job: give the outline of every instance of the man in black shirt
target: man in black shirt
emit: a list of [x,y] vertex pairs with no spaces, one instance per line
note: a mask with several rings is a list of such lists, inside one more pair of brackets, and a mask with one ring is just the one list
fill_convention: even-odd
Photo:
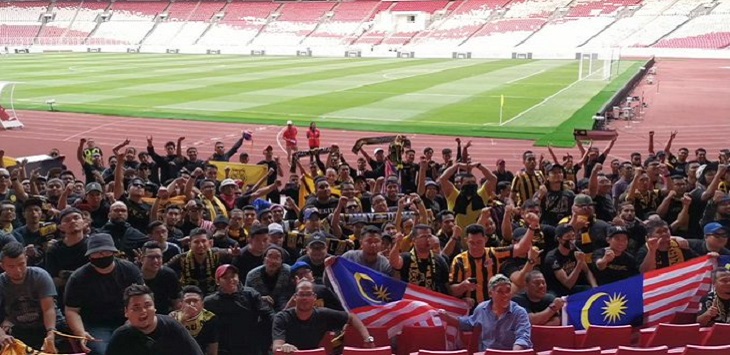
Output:
[[342,329],[346,324],[353,327],[362,336],[364,347],[374,347],[374,339],[369,333],[367,329],[357,316],[341,311],[336,311],[325,308],[315,308],[316,294],[313,289],[313,284],[309,281],[302,281],[297,285],[294,299],[296,304],[294,308],[290,308],[280,312],[275,317],[273,327],[273,351],[281,351],[285,353],[290,353],[300,350],[310,350],[318,347],[327,331]]
[[586,290],[597,285],[586,261],[586,257],[583,252],[576,250],[575,242],[576,238],[575,228],[568,224],[564,224],[557,227],[555,231],[555,236],[559,243],[558,247],[547,253],[543,264],[546,271],[549,288],[556,296],[564,296]]
[[155,295],[155,307],[160,314],[168,314],[173,308],[175,303],[179,297],[180,287],[179,279],[174,271],[168,267],[163,265],[163,252],[161,247],[156,241],[151,241],[144,244],[141,257],[141,270],[144,278],[145,284],[151,288]]
[[271,322],[274,316],[274,312],[267,302],[263,301],[260,294],[251,288],[242,286],[239,277],[239,271],[234,265],[226,264],[219,266],[215,273],[219,291],[205,298],[204,307],[215,314],[219,321],[219,355],[226,355],[242,354],[251,355],[264,355],[269,347],[265,340],[270,337]]
[[[273,169],[274,173],[267,176],[267,180],[266,185],[271,185],[275,183],[279,177],[283,177],[283,169],[281,166],[279,157],[273,157],[273,148],[270,144],[263,150],[264,159],[258,162],[257,165],[264,165],[268,167],[267,172]],[[275,190],[267,195],[267,198],[273,201],[279,198],[279,194],[278,189],[273,189]]]
[[704,233],[705,237],[703,240],[693,239],[688,240],[689,246],[697,255],[705,255],[711,252],[717,253],[721,255],[730,255],[730,251],[726,247],[728,239],[727,229],[719,223],[713,222],[704,226]]
[[603,285],[625,279],[638,274],[638,266],[634,257],[627,250],[629,243],[628,231],[624,228],[620,227],[611,227],[608,234],[607,239],[609,246],[605,248],[596,249],[593,253],[593,258],[595,267],[593,270],[598,284]]
[[[449,295],[449,267],[443,256],[431,250],[429,240],[432,234],[429,226],[421,224],[414,226],[414,233],[413,248],[406,252],[401,253],[398,247],[392,248],[389,254],[389,261],[392,268],[399,273],[399,277],[402,281],[413,284]],[[395,246],[400,246],[403,242],[405,236],[399,232],[396,236]]]
[[107,348],[106,355],[124,355],[128,354],[143,355],[203,355],[202,351],[193,338],[181,324],[168,316],[156,314],[155,303],[152,290],[144,285],[131,285],[124,290],[124,314],[127,319],[128,323],[115,330],[110,340]]
[[245,279],[248,272],[259,266],[263,265],[265,251],[267,246],[268,232],[268,227],[256,226],[251,232],[248,243],[241,251],[240,255],[234,259],[233,263],[240,272],[240,278]]
[[547,284],[544,275],[538,270],[533,270],[527,274],[525,278],[527,287],[525,291],[514,296],[512,300],[527,311],[531,324],[536,325],[543,325],[556,326],[561,324],[560,312],[564,304],[564,300],[547,292]]
[[110,235],[99,233],[89,237],[88,248],[86,254],[90,262],[73,272],[66,285],[65,294],[65,314],[68,324],[74,335],[88,339],[95,339],[102,340],[88,343],[88,348],[85,340],[80,343],[83,351],[94,355],[104,355],[107,345],[113,331],[124,323],[124,303],[122,297],[125,288],[132,284],[144,284],[142,275],[138,268],[130,262],[120,259],[115,259],[114,254],[118,252]]

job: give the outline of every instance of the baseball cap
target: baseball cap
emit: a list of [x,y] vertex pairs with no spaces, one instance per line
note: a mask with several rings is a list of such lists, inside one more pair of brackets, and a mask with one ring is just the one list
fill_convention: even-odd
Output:
[[222,188],[226,186],[235,186],[236,184],[236,182],[232,179],[228,178],[223,180],[220,185],[220,188]]
[[316,214],[318,218],[320,217],[319,210],[316,208],[309,208],[305,210],[303,216],[305,221],[309,220],[313,217],[312,216]]
[[265,147],[264,151],[272,151],[273,149],[274,148],[270,145],[269,145]]
[[614,237],[616,235],[623,234],[628,236],[628,232],[625,228],[618,226],[614,226],[609,228],[607,237],[610,238]]
[[316,243],[319,243],[323,245],[326,245],[326,237],[324,234],[320,233],[315,233],[313,234],[312,235],[312,239],[308,242],[307,246],[310,246]]
[[89,193],[95,191],[101,193],[103,193],[102,185],[97,182],[92,182],[88,184],[87,184],[85,188],[86,193]]
[[554,169],[558,169],[565,173],[565,169],[562,165],[556,163],[548,165],[547,170],[548,172],[554,170]]
[[562,225],[558,225],[555,229],[555,237],[557,238],[561,238],[561,237],[569,232],[574,231],[574,229],[572,225],[568,224],[560,224]]
[[75,213],[81,215],[82,215],[82,211],[74,207],[68,207],[61,211],[61,212],[59,216],[59,221],[61,221],[67,216]]
[[723,237],[727,237],[727,230],[724,226],[719,223],[715,222],[713,222],[704,226],[704,234],[707,235],[715,235]]
[[440,186],[436,182],[432,180],[429,180],[425,182],[425,187],[429,187],[432,186],[437,188]]
[[583,194],[578,194],[574,199],[574,205],[578,206],[582,206],[593,205],[594,203],[592,199],[589,195]]
[[287,125],[293,125],[293,124],[292,120],[288,120],[287,123]]
[[498,159],[496,163],[497,165],[504,164],[505,162],[505,160],[500,158],[501,159]]
[[304,269],[310,269],[311,271],[311,266],[307,263],[303,261],[297,261],[297,262],[293,264],[290,268],[290,273],[291,275],[295,275],[299,270]]
[[92,254],[97,252],[108,251],[116,253],[118,250],[115,246],[112,236],[110,234],[102,233],[98,233],[90,235],[88,242],[88,247],[85,256],[87,257]]
[[229,222],[228,218],[222,215],[217,217],[216,217],[214,221],[213,222],[214,225],[223,224],[227,226],[229,223]]
[[230,270],[231,270],[237,273],[239,272],[239,270],[236,266],[229,264],[223,264],[216,269],[215,276],[216,280],[220,279],[223,276]]
[[268,233],[271,234],[284,234],[284,231],[282,225],[277,223],[272,223],[268,225]]
[[374,154],[377,154],[379,152],[383,152],[385,151],[381,148],[377,148],[374,150]]

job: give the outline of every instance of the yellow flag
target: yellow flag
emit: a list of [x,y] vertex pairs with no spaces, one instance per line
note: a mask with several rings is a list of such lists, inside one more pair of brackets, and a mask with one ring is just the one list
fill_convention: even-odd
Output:
[[16,165],[18,165],[17,164],[16,160],[17,159],[5,156],[3,158],[3,163],[6,168],[12,167]]
[[500,107],[503,107],[504,105],[504,96],[502,93],[500,103]]
[[231,170],[228,178],[242,180],[246,184],[250,185],[254,184],[268,173],[268,167],[264,165],[257,165],[226,162],[210,161],[209,163],[216,166],[218,169],[217,179],[220,181],[225,179],[225,170],[228,166]]

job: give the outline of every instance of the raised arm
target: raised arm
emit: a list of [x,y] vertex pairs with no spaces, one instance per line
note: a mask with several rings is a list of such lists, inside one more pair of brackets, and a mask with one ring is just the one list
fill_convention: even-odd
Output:
[[117,200],[122,197],[125,191],[124,183],[123,181],[124,171],[123,164],[124,154],[117,153],[117,163],[114,170],[114,198]]
[[709,201],[714,195],[719,185],[727,170],[728,166],[724,164],[718,164],[718,170],[709,186],[708,186],[706,191],[702,193],[701,198],[703,203]]
[[607,156],[611,153],[610,152],[615,144],[616,140],[618,139],[618,135],[616,135],[609,143],[605,149],[603,151],[601,155],[606,156]]
[[442,174],[437,180],[442,190],[444,196],[448,198],[448,196],[454,192],[455,188],[453,184],[450,180],[455,173],[460,167],[464,167],[466,165],[462,163],[456,163],[451,166],[445,170]]
[[598,163],[596,163],[593,168],[589,179],[589,194],[594,200],[598,192],[598,176],[599,174],[602,170],[602,164]]
[[549,143],[547,148],[549,153],[552,158],[553,162],[556,164],[560,164],[560,162],[554,152],[552,148],[552,147],[551,143]]
[[82,138],[79,140],[79,144],[77,148],[77,160],[82,167],[86,163],[85,159],[83,155],[84,145],[86,144],[87,140],[86,138]]
[[182,143],[185,138],[186,137],[182,136],[177,139],[176,152],[178,159],[183,160],[184,158],[182,151]]
[[654,153],[655,155],[654,144],[654,136],[655,132],[654,131],[650,131],[649,133],[648,152],[653,155]]
[[425,187],[426,173],[428,166],[428,161],[427,161],[425,156],[421,156],[419,162],[418,180],[417,191],[418,195],[423,196],[425,193]]
[[336,208],[333,212],[332,217],[331,230],[333,235],[337,237],[338,239],[342,239],[342,229],[340,224],[342,209],[345,208],[348,201],[348,198],[342,195],[339,199],[338,204]]
[[668,155],[671,154],[671,148],[673,141],[676,137],[678,133],[677,129],[676,131],[672,131],[668,140],[665,145],[664,150]]

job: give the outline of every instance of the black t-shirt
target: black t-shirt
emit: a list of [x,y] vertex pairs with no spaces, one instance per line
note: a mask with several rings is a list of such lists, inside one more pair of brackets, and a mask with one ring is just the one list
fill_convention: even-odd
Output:
[[25,246],[34,245],[36,250],[36,257],[28,257],[28,264],[30,265],[44,267],[44,265],[47,242],[53,239],[56,239],[59,233],[56,223],[49,222],[47,223],[41,223],[40,227],[37,231],[33,232],[25,225],[13,231],[12,235],[17,241],[22,243]]
[[85,184],[88,184],[92,182],[96,182],[95,172],[103,173],[104,169],[103,167],[98,167],[94,165],[87,163],[83,163],[82,165],[82,169],[86,179]]
[[543,311],[548,308],[555,298],[556,297],[548,292],[539,302],[534,302],[527,296],[526,292],[521,292],[513,297],[512,300],[513,301],[525,309],[529,313],[538,313]]
[[[710,252],[707,248],[705,240],[695,239],[688,240],[690,249],[695,253],[700,256],[705,255]],[[722,248],[718,253],[721,255],[730,255],[730,250],[726,248]]]
[[264,160],[262,160],[257,163],[257,165],[265,165],[268,167],[267,170],[271,169],[275,170],[273,174],[267,176],[267,185],[270,185],[276,182],[278,174],[278,167],[275,160],[268,161]]
[[69,279],[65,291],[65,306],[79,308],[84,324],[88,325],[100,324],[112,326],[121,325],[125,322],[123,296],[124,289],[132,284],[145,284],[140,270],[133,264],[125,260],[114,259],[115,267],[110,274],[101,274],[89,263],[76,270]]
[[168,316],[157,314],[157,326],[153,332],[149,334],[145,334],[128,324],[126,324],[114,331],[106,349],[106,355],[126,355],[130,354],[141,355],[203,355],[202,351],[191,335],[188,332],[180,323]]
[[310,257],[307,255],[303,255],[296,260],[298,261],[302,261],[307,263],[310,267],[312,274],[315,279],[315,283],[319,284],[323,284],[323,280],[325,269],[324,263],[317,265],[313,264]]
[[333,310],[325,308],[315,308],[311,316],[308,320],[302,320],[297,317],[295,308],[290,308],[277,313],[274,319],[272,336],[273,340],[283,340],[287,343],[295,346],[300,350],[309,350],[318,348],[321,341],[326,333],[329,331],[342,329],[348,322],[349,316],[347,312]]
[[[433,284],[435,288],[432,290],[449,295],[449,290],[448,286],[449,282],[449,267],[442,255],[435,255],[434,263],[433,267],[429,259],[418,259],[418,270],[421,275],[425,276],[430,268],[433,275]],[[399,271],[401,280],[408,283],[411,270],[412,256],[410,252],[405,252],[400,254],[403,259],[403,263],[402,267]],[[425,284],[420,283],[419,286],[425,287]]]
[[[596,267],[592,268],[595,277],[598,285],[603,285],[614,282],[619,281],[638,274],[639,270],[634,256],[625,251],[620,256],[616,256],[613,261],[607,265],[604,270],[600,270]],[[606,248],[600,248],[593,252],[594,267],[596,261],[605,255]]]
[[214,313],[218,319],[219,333],[219,355],[237,355],[241,354],[252,355],[262,355],[269,352],[263,350],[271,347],[270,337],[271,333],[271,326],[274,313],[268,303],[262,300],[260,294],[252,288],[240,286],[241,290],[233,294],[225,294],[218,292],[205,298],[204,303],[204,308]]
[[541,218],[541,223],[549,225],[556,226],[561,219],[571,215],[571,209],[575,195],[572,191],[564,190],[558,191],[549,191],[541,204],[542,213]]
[[605,195],[598,195],[594,198],[595,204],[595,210],[596,218],[605,221],[610,222],[617,214],[615,206],[614,201],[610,193]]
[[167,266],[163,266],[153,279],[145,279],[144,281],[146,285],[150,287],[154,294],[155,306],[158,314],[168,314],[173,308],[173,303],[178,297],[181,289],[178,277],[174,271]]
[[592,160],[590,159],[586,161],[585,166],[584,174],[584,178],[589,178],[593,168],[598,162],[602,164],[606,161],[607,155],[603,153],[596,158],[596,160]]
[[557,296],[566,296],[581,288],[575,286],[589,285],[584,273],[583,271],[572,289],[566,288],[558,279],[555,275],[556,271],[563,270],[568,277],[578,265],[573,252],[568,253],[568,255],[564,255],[559,252],[559,249],[555,249],[547,253],[544,263],[543,263],[545,270],[544,274],[549,290]]
[[241,254],[234,259],[233,264],[238,268],[239,272],[239,276],[241,280],[245,280],[248,273],[253,269],[259,266],[263,265],[264,254],[257,256],[251,253],[249,245],[242,249]]
[[[659,269],[671,266],[668,251],[663,251],[657,250],[656,255],[656,269]],[[647,258],[648,250],[645,244],[639,250],[636,257],[638,265],[642,264],[646,256]],[[681,253],[683,254],[684,262],[698,256],[690,249],[681,249]]]
[[409,164],[407,163],[403,163],[403,167],[401,171],[401,186],[402,192],[408,194],[413,193],[417,191],[417,182],[416,177],[419,170],[419,165],[413,163]]
[[140,231],[145,231],[149,223],[149,218],[151,206],[144,203],[137,203],[129,199],[128,195],[124,195],[120,200],[127,206],[128,210],[128,217],[127,222],[131,224],[135,228]]
[[527,262],[527,258],[520,258],[512,257],[514,258],[509,258],[502,263],[500,267],[500,273],[510,278],[512,274],[521,270],[522,270]]
[[326,219],[329,215],[333,213],[339,203],[339,199],[332,196],[326,201],[321,201],[314,196],[313,196],[306,201],[306,207],[315,207],[319,210],[320,219]]
[[68,246],[62,239],[52,245],[49,249],[46,255],[46,269],[52,277],[60,277],[60,272],[64,270],[69,271],[74,271],[86,264],[89,261],[85,254],[87,250],[87,239],[85,238],[73,246]]

